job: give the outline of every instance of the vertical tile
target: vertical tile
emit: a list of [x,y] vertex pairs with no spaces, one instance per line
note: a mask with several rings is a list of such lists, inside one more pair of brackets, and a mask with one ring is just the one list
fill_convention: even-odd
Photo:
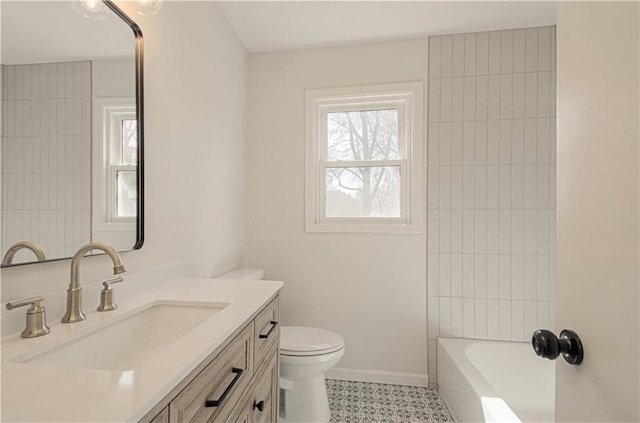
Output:
[[462,205],[464,209],[475,209],[475,171],[474,167],[470,166],[463,166],[463,181],[462,185],[463,191],[463,203]]
[[439,209],[439,181],[440,171],[439,167],[431,166],[428,169],[428,195],[427,199],[428,203],[428,209]]
[[513,74],[513,103],[512,118],[523,118],[525,115],[525,73]]
[[487,299],[476,299],[474,300],[475,304],[474,308],[475,312],[475,339],[487,339]]
[[551,70],[551,27],[543,27],[538,29],[538,71],[547,71]]
[[433,123],[428,126],[428,166],[436,166],[440,164],[440,153],[439,149],[440,139],[440,123]]
[[539,72],[538,75],[538,117],[547,117],[551,116],[551,76],[550,72]]
[[429,78],[440,78],[441,62],[441,37],[437,36],[430,36],[429,39]]
[[31,82],[32,78],[32,71],[33,65],[26,65],[22,66],[23,70],[23,85],[24,83],[23,92],[23,99],[27,100],[31,100],[33,98],[32,93],[32,86]]
[[474,294],[476,298],[487,298],[487,262],[485,254],[474,254]]
[[487,339],[497,340],[500,339],[500,322],[499,301],[496,299],[487,299]]
[[537,216],[535,210],[524,210],[523,215],[524,238],[523,239],[523,250],[524,254],[529,255],[533,255],[537,254]]
[[464,298],[463,301],[463,336],[466,338],[475,338],[475,301],[471,298]]
[[554,254],[549,257],[549,290],[550,300],[555,302],[556,298],[556,258]]
[[439,287],[440,287],[439,276],[439,255],[436,253],[429,253],[427,259],[428,261],[427,265],[428,291],[428,296],[439,296],[440,292]]
[[499,210],[499,254],[511,254],[511,210]]
[[549,287],[549,256],[536,256],[536,262],[537,264],[536,269],[537,301],[549,301],[550,297]]
[[65,78],[66,74],[65,67],[65,63],[57,63],[53,65],[55,65],[56,69],[56,75],[55,79],[56,87],[56,94],[55,98],[63,99],[66,95],[66,89]]
[[551,28],[550,39],[550,69],[554,71],[556,70],[556,26],[552,26]]
[[87,135],[91,135],[91,123],[92,119],[91,112],[91,98],[82,98],[82,109],[83,113],[82,116],[82,134]]
[[442,78],[448,78],[452,77],[453,59],[453,35],[445,35],[441,37],[441,72],[440,74]]
[[465,122],[463,125],[463,165],[475,165],[475,133],[476,127],[475,122]]
[[24,100],[17,100],[15,103],[15,135],[19,137],[24,136]]
[[493,120],[489,120],[487,128],[487,164],[498,164],[500,161],[500,132],[499,121]]
[[524,252],[523,246],[524,240],[524,214],[522,210],[511,210],[511,254],[523,254]]
[[541,328],[550,327],[550,317],[549,302],[537,302],[537,327]]
[[488,116],[488,76],[478,76],[476,79],[476,98],[475,113],[476,111],[475,120],[486,120]]
[[440,325],[439,330],[439,337],[451,337],[452,333],[451,322],[451,299],[447,297],[440,297],[439,302],[439,307],[440,315],[439,321]]
[[7,87],[6,100],[16,100],[16,66],[7,66]]
[[557,91],[556,78],[557,76],[555,71],[551,71],[553,72],[550,72],[550,81],[551,85],[550,96],[550,115],[551,117],[555,117],[557,113],[557,104],[556,106],[557,98]]
[[450,216],[450,252],[458,254],[462,253],[462,235],[463,228],[462,211],[460,210],[452,210]]
[[65,68],[64,72],[65,72],[64,82],[65,84],[65,98],[73,98],[74,94],[74,62],[68,62],[64,64]]
[[555,164],[551,164],[553,165],[550,165],[550,178],[549,185],[550,189],[549,200],[549,208],[555,210],[556,208],[556,169]]
[[537,324],[537,306],[535,301],[524,301],[524,328],[525,336],[530,337],[534,331],[540,328]]
[[524,257],[524,279],[523,277],[524,285],[524,300],[536,300],[537,296],[537,263],[536,256],[526,255]]
[[475,210],[474,215],[474,234],[473,238],[474,246],[474,253],[486,253],[487,233],[487,228],[486,224],[487,214],[485,210]]
[[501,69],[501,62],[500,47],[501,36],[499,31],[493,31],[489,33],[489,74],[499,74]]
[[500,328],[499,332],[500,340],[506,341],[511,340],[512,325],[511,310],[511,301],[507,300],[499,300],[499,310]]
[[452,78],[444,78],[440,80],[440,119],[438,119],[442,122],[451,122],[452,100]]
[[499,255],[499,299],[511,299],[511,275],[512,271],[511,260],[511,255]]
[[538,109],[538,74],[535,72],[525,73],[525,117],[529,118],[533,118],[537,117]]
[[507,119],[503,119],[499,121],[499,146],[500,150],[499,157],[499,162],[502,164],[510,164],[512,161],[512,121]]
[[500,119],[508,119],[512,118],[513,102],[513,74],[502,74],[500,82]]
[[474,223],[475,215],[474,210],[463,210],[462,214],[463,220],[463,234],[462,241],[463,253],[470,254],[474,253]]
[[513,30],[502,30],[501,33],[501,74],[509,74],[513,73]]
[[428,106],[429,122],[440,122],[440,81],[436,79],[429,81],[429,104]]
[[465,38],[465,34],[454,34],[453,37],[453,60],[452,77],[460,77],[464,76],[464,58]]
[[511,121],[512,125],[511,132],[511,163],[516,164],[520,164],[524,162],[524,119],[515,119]]
[[499,170],[499,209],[509,209],[512,207],[511,200],[511,165],[500,165]]
[[[442,253],[451,253],[451,210],[439,210],[439,252]],[[442,272],[442,265],[441,267],[441,274]]]
[[513,73],[521,73],[525,71],[525,29],[518,29],[513,31]]
[[441,166],[439,170],[440,171],[439,180],[440,184],[439,189],[439,205],[441,209],[449,209],[451,206],[451,166]]
[[475,33],[469,33],[465,34],[464,57],[464,76],[476,76],[476,50],[477,42]]
[[24,66],[14,66],[15,70],[15,100],[24,100]]
[[536,198],[536,205],[537,209],[548,209],[550,206],[550,165],[546,164],[540,164],[536,166]]
[[463,175],[462,166],[451,166],[451,209],[462,209],[463,197]]
[[[488,119],[498,119],[500,116],[500,75],[489,75],[488,80],[488,92],[487,109]],[[537,91],[536,94],[537,97]]]
[[82,90],[83,72],[82,68],[83,66],[82,62],[73,62],[73,97],[78,98],[82,97]]
[[475,268],[474,270],[475,263],[473,254],[463,254],[462,258],[463,262],[463,272],[462,276],[463,288],[463,292],[462,296],[465,298],[474,298],[474,276]]
[[477,209],[485,209],[487,205],[487,171],[486,166],[478,165],[473,168],[475,173],[474,178],[474,207]]
[[475,165],[483,165],[487,163],[487,151],[488,123],[485,119],[485,121],[478,121],[475,123],[476,127],[475,142]]
[[537,121],[537,148],[536,157],[537,163],[550,163],[550,118],[538,118]]
[[460,77],[454,77],[452,80],[451,109],[452,107],[451,116],[451,120],[455,122],[459,122],[463,121],[464,117],[464,78]]
[[537,133],[538,127],[538,123],[536,119],[525,119],[524,124],[524,163],[532,164],[537,162],[537,155],[538,145],[537,147],[538,137]]
[[494,254],[499,254],[499,212],[496,210],[487,210],[487,221],[486,225],[487,233],[487,253]]
[[439,222],[439,210],[428,210],[428,220],[427,224],[428,236],[428,253],[439,253],[439,233],[440,229]]
[[67,129],[66,126],[67,120],[66,118],[67,114],[66,107],[66,103],[64,99],[55,99],[55,117],[56,115],[55,124],[55,129],[56,127],[55,135],[64,135]]
[[73,108],[72,106],[73,113],[72,117],[73,121],[73,125],[72,126],[73,130],[73,134],[78,135],[82,134],[83,126],[82,118],[83,118],[82,102],[82,98],[74,98],[72,100]]
[[536,72],[538,69],[538,28],[530,28],[525,30],[525,72]]
[[499,209],[499,195],[500,191],[499,189],[500,185],[499,170],[499,165],[491,165],[486,167],[487,176],[486,183],[486,191],[487,195],[486,200],[486,205],[487,209]]
[[463,317],[462,302],[462,298],[451,298],[451,335],[454,337],[463,337]]
[[463,137],[464,139],[463,122],[455,122],[451,124],[451,165],[463,165]]
[[480,32],[482,33],[477,33],[476,40],[477,41],[476,46],[476,69],[477,75],[487,75],[489,70],[489,36],[488,32]]
[[428,339],[436,339],[439,335],[439,318],[440,310],[439,308],[440,302],[438,297],[433,297],[429,296],[428,299]]
[[511,298],[517,300],[524,300],[524,256],[520,255],[512,255],[511,280]]
[[463,120],[467,121],[471,121],[475,120],[476,89],[476,77],[464,77],[464,105]]
[[537,241],[537,255],[549,255],[549,233],[550,235],[549,221],[550,211],[546,210],[537,210],[536,213],[537,219],[536,223]]
[[529,335],[525,336],[524,329],[524,301],[512,301],[511,305],[512,307],[511,315],[512,325],[512,332],[510,340],[522,342],[523,341],[529,341],[528,336]]
[[87,98],[91,96],[91,79],[92,81],[91,74],[92,70],[90,61],[82,61],[82,96]]
[[455,254],[451,253],[451,297],[462,297],[462,254]]
[[487,298],[495,299],[499,298],[500,289],[499,280],[500,282],[499,263],[499,256],[496,254],[486,254],[486,269],[487,279],[486,283],[487,287]]
[[451,135],[452,137],[451,123],[441,123],[440,126],[440,160],[439,158],[440,165],[451,165]]

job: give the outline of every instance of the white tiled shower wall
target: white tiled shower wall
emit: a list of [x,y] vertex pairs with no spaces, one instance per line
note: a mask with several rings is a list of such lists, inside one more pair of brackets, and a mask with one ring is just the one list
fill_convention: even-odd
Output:
[[[91,62],[75,62],[2,66],[2,235],[2,252],[14,243],[23,240],[35,241],[43,247],[48,258],[68,257],[73,254],[74,248],[89,241],[91,237],[90,213],[91,83]],[[16,263],[22,259],[35,260],[31,252],[21,250],[16,257]]]
[[556,92],[555,27],[546,27],[430,37],[429,73],[428,190],[428,305],[429,373],[434,383],[436,378],[436,337],[449,337],[525,341],[536,328],[548,328],[554,320],[555,264]]

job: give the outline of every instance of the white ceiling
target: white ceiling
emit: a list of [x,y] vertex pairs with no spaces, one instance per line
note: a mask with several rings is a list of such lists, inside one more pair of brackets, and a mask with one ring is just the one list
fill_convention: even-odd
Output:
[[230,1],[222,0],[220,4],[229,21],[250,52],[261,52],[399,39],[438,34],[456,33],[553,25],[556,20],[556,5],[554,1],[335,1]]
[[2,64],[6,65],[59,62],[81,60],[91,60],[133,57],[135,44],[133,32],[125,22],[110,11],[104,20],[93,20],[85,17],[73,9],[69,1],[4,1],[0,2],[1,12],[1,27],[2,35],[1,56]]

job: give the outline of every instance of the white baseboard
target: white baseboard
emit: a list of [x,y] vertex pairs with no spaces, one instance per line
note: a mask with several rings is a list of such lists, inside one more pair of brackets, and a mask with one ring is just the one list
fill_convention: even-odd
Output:
[[342,368],[332,368],[325,375],[326,379],[331,379],[355,381],[364,382],[402,385],[428,387],[429,381],[427,374],[406,373],[369,370],[365,370]]

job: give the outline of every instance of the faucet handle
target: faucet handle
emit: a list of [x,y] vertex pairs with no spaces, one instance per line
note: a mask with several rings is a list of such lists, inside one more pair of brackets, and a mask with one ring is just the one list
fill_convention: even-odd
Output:
[[46,323],[46,312],[44,307],[40,303],[44,300],[42,296],[39,296],[6,303],[6,308],[11,311],[15,308],[31,305],[27,312],[26,319],[26,329],[21,333],[21,337],[26,338],[32,338],[42,336],[48,334],[50,330]]
[[123,282],[123,277],[119,277],[111,279],[102,282],[103,286],[101,293],[100,304],[97,309],[98,312],[102,312],[116,310],[117,306],[114,301],[114,291],[111,285],[117,283]]

